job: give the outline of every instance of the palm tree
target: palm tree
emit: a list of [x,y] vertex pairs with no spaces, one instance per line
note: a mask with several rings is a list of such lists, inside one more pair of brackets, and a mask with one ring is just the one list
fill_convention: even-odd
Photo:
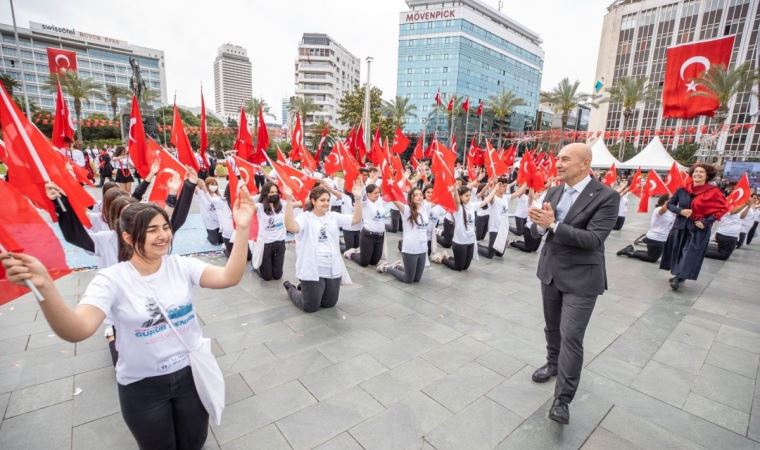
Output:
[[718,107],[715,112],[715,118],[721,130],[728,116],[729,108],[729,104],[736,95],[751,90],[753,82],[757,76],[754,70],[748,61],[732,69],[722,65],[713,65],[699,77],[693,81],[702,86],[704,90],[695,91],[690,94],[693,96],[700,96],[714,98],[718,103]]
[[[81,118],[82,104],[84,102],[89,104],[91,97],[106,101],[102,91],[102,86],[89,78],[80,78],[77,72],[69,71],[51,74],[46,84],[46,88],[51,92],[56,92],[58,83],[60,82],[63,92],[72,98],[74,102],[74,110],[78,124]],[[81,126],[77,126],[77,136],[78,140],[82,141]]]
[[294,117],[297,112],[299,114],[304,124],[307,122],[308,116],[315,112],[319,110],[319,106],[315,104],[313,100],[309,98],[295,96],[290,98],[289,111],[291,117]]
[[161,95],[159,91],[153,90],[145,88],[141,91],[141,95],[138,100],[141,105],[146,105],[154,101],[159,99]]
[[[657,94],[657,90],[653,84],[648,83],[648,79],[645,77],[638,78],[634,77],[623,77],[618,79],[615,85],[611,86],[607,90],[607,96],[601,96],[596,103],[592,103],[592,107],[597,107],[603,103],[620,103],[622,108],[623,117],[622,130],[628,129],[628,121],[634,113],[636,106],[643,102],[649,102],[654,101]],[[621,145],[618,154],[618,159],[623,159],[625,149],[625,145]]]
[[4,73],[0,75],[0,83],[5,89],[12,98],[13,96],[13,92],[15,88],[19,86],[19,82],[14,78],[8,74]]
[[112,112],[114,121],[118,119],[118,103],[119,99],[124,98],[128,98],[132,94],[131,90],[121,86],[113,85],[109,84],[105,86],[105,95],[108,99]]
[[506,118],[511,116],[516,108],[520,106],[525,106],[526,102],[520,97],[510,90],[506,90],[498,94],[491,96],[488,101],[488,107],[494,117],[500,121],[499,140],[498,147],[501,147],[504,128]]
[[414,112],[416,109],[416,105],[410,105],[407,97],[396,96],[394,100],[388,101],[383,100],[382,113],[391,119],[394,125],[399,128],[403,128],[407,117],[411,117],[416,118],[417,116]]
[[270,117],[274,119],[276,117],[272,114],[269,106],[263,98],[251,98],[245,101],[244,107],[245,111],[253,116],[254,127],[253,129],[254,137],[258,131],[259,121],[258,116],[259,110],[260,108],[264,116]]
[[570,112],[578,108],[580,103],[584,102],[590,95],[577,92],[580,82],[576,80],[572,84],[568,78],[563,78],[559,84],[550,91],[541,93],[541,100],[552,104],[556,112],[561,112],[561,120],[563,132],[567,124]]

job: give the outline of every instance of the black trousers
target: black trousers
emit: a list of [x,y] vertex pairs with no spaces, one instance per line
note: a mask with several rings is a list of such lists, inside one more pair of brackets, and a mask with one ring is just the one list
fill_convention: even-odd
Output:
[[382,256],[382,251],[384,239],[384,235],[381,233],[375,233],[362,229],[360,233],[359,242],[360,254],[355,253],[351,255],[351,259],[362,267],[366,267],[369,265],[376,265],[380,260]]
[[261,264],[258,270],[259,276],[266,281],[282,279],[286,246],[284,240],[264,244]]
[[525,217],[521,217],[515,216],[515,227],[510,227],[510,232],[517,235],[523,235],[524,226],[525,226],[526,219]]
[[386,224],[385,227],[386,231],[395,233],[399,231],[403,231],[402,218],[399,210],[394,209],[390,209],[390,224]]
[[452,243],[453,257],[442,260],[443,264],[453,270],[460,271],[468,270],[474,255],[474,244],[464,244]]
[[623,216],[618,216],[617,220],[614,226],[613,225],[613,230],[621,230],[625,222],[625,217]]
[[484,246],[478,243],[478,251],[480,255],[488,259],[492,259],[494,255],[501,257],[504,255],[500,252],[494,249],[493,246],[497,236],[498,232],[489,232],[489,241],[487,246]]
[[359,248],[360,242],[360,231],[343,230],[343,234],[345,247],[344,251],[351,248]]
[[330,207],[330,211],[340,213],[341,211],[341,206],[339,205],[334,205]]
[[741,232],[740,233],[738,240],[736,244],[736,248],[740,248],[744,245],[747,235],[747,233]]
[[300,290],[295,286],[290,285],[288,288],[288,294],[292,303],[298,308],[308,313],[312,313],[317,311],[321,308],[329,308],[334,307],[337,303],[340,289],[341,277],[335,278],[321,278],[317,281],[306,281],[300,280]]
[[641,260],[647,262],[656,262],[661,256],[663,252],[665,245],[665,241],[657,241],[646,238],[645,241],[647,245],[647,251],[638,250],[633,253],[628,255],[629,257]]
[[387,269],[387,272],[394,276],[397,279],[405,283],[416,283],[420,281],[424,270],[427,256],[425,253],[415,254],[402,253],[402,259],[404,267],[402,270],[391,267]]
[[710,244],[705,253],[705,257],[708,258],[722,260],[728,260],[733,251],[737,246],[738,239],[735,237],[727,236],[720,233],[716,233],[715,238],[717,245]]
[[538,238],[533,237],[529,229],[524,227],[523,232],[523,241],[516,241],[510,242],[510,247],[523,251],[528,253],[537,251],[540,246],[542,239],[543,238],[539,236]]
[[760,222],[756,221],[753,224],[753,225],[747,234],[746,243],[749,246],[754,237],[758,227],[758,225]]
[[488,232],[488,224],[490,216],[488,215],[480,216],[476,215],[475,219],[476,241],[480,241],[480,240],[484,239]]
[[[232,250],[233,244],[229,239],[223,238],[223,242],[227,254],[226,255],[228,258]],[[247,261],[251,261],[252,259],[252,254],[249,247],[247,257]]]
[[583,363],[583,342],[585,331],[594,308],[596,296],[586,296],[561,292],[553,282],[548,285],[541,283],[544,315],[546,325],[544,330],[547,343],[547,361],[550,366],[557,367],[558,373],[555,388],[555,397],[569,404],[573,399],[579,384]]
[[454,230],[454,222],[444,218],[443,227],[443,231],[441,235],[436,237],[438,244],[445,248],[449,248],[452,246],[452,242]]
[[118,390],[122,416],[141,450],[201,449],[207,439],[209,416],[199,397],[194,384],[191,368],[189,366],[173,373],[147,378],[128,385],[118,385]]
[[207,241],[213,245],[219,245],[223,243],[223,238],[222,236],[219,228],[217,228],[212,230],[208,229],[207,230]]

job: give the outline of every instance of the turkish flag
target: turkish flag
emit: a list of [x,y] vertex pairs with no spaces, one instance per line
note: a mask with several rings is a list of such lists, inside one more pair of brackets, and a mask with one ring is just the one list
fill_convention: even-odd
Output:
[[53,145],[59,148],[63,148],[68,147],[70,143],[74,141],[74,127],[71,119],[66,101],[65,101],[60,83],[57,83],[57,90],[54,120],[52,134],[52,141]]
[[315,161],[320,161],[321,155],[325,141],[329,134],[329,126],[325,126],[327,127],[323,128],[315,157]]
[[719,105],[718,100],[713,96],[692,95],[697,92],[710,92],[694,81],[712,66],[717,65],[728,67],[730,62],[735,36],[726,37],[684,44],[668,48],[666,52],[666,64],[663,89],[663,117],[688,119],[701,115],[712,116]]
[[[249,177],[250,181],[246,180],[247,187],[253,186],[255,189],[255,184],[253,181],[253,176],[249,168],[251,166],[256,167],[255,165],[239,157],[233,155],[233,158],[227,159],[226,164],[228,172],[229,193],[230,205],[234,208],[240,186],[238,178],[235,172],[236,166],[242,177]],[[249,227],[249,231],[248,240],[256,240],[258,237],[259,226],[258,219],[256,212],[254,211],[251,223]],[[233,228],[236,227],[233,217]],[[233,165],[233,159],[237,163]],[[252,195],[256,192],[251,192]]]
[[316,183],[315,179],[305,173],[294,168],[280,163],[270,161],[277,174],[278,178],[282,185],[287,186],[291,191],[295,199],[305,204],[310,192],[310,191]]
[[208,162],[206,154],[208,147],[208,137],[206,115],[205,103],[202,91],[201,92],[201,108],[199,146],[199,150],[204,169],[208,167]]
[[366,155],[367,151],[366,144],[364,138],[364,131],[363,126],[361,123],[354,137],[355,151],[353,155],[360,164],[364,162]]
[[434,98],[436,105],[436,107],[438,107],[442,105],[442,101],[440,93],[440,90],[437,90],[437,91]]
[[642,193],[642,177],[641,168],[639,167],[632,177],[630,185],[631,187],[630,192],[637,197],[641,197]]
[[265,121],[263,115],[263,109],[261,106],[258,113],[258,127],[256,145],[256,151],[252,156],[250,161],[257,164],[261,164],[267,160],[266,153],[270,144],[269,137]]
[[424,134],[417,138],[417,141],[414,149],[412,154],[412,158],[418,161],[422,159],[423,159],[424,155],[423,154],[423,146]]
[[324,163],[324,171],[326,175],[332,176],[336,172],[342,170],[342,165],[340,156],[340,152],[338,151],[337,147],[334,147],[330,154],[325,158]]
[[403,176],[397,173],[395,177],[392,172],[391,165],[386,163],[382,165],[382,179],[381,188],[383,201],[388,202],[401,202],[406,204],[406,198],[403,191],[400,186]]
[[381,166],[380,165],[385,157],[386,157],[381,145],[379,135],[379,128],[378,131],[373,138],[371,144],[370,150],[367,155],[367,159],[377,166]]
[[257,171],[261,169],[260,166],[254,164],[232,154],[232,159],[234,162],[240,176],[244,181],[249,192],[253,195],[257,194],[259,192],[255,182],[255,175]]
[[[71,272],[66,263],[65,255],[59,239],[55,235],[50,227],[24,196],[7,182],[0,180],[0,196],[3,200],[3,206],[0,210],[0,244],[7,251],[27,254],[38,258],[49,272],[53,279],[57,279]],[[7,279],[4,269],[0,265],[0,306],[29,292],[27,288],[10,283]]]
[[486,164],[485,165],[489,180],[498,178],[498,177],[507,173],[509,168],[499,156],[495,150],[492,149],[486,152],[485,157]]
[[751,194],[751,190],[747,173],[746,171],[734,187],[727,199],[729,210],[732,210],[737,207],[744,205],[749,201]]
[[58,219],[52,202],[46,195],[45,184],[49,180],[63,190],[74,212],[85,227],[91,227],[91,223],[86,213],[87,209],[96,202],[92,197],[67,170],[64,160],[46,137],[23,114],[4,88],[0,85],[0,121],[7,152],[5,163],[8,168],[10,184],[28,197],[38,208],[46,210],[54,221]]
[[613,163],[603,178],[603,183],[611,187],[617,180],[617,174],[615,164]]
[[170,141],[175,147],[177,151],[177,156],[180,162],[191,167],[197,172],[200,168],[192,148],[184,127],[179,110],[179,109],[175,103],[173,111],[173,122]]
[[665,180],[664,183],[671,194],[676,192],[676,190],[682,186],[682,179],[680,171],[678,169],[676,162],[673,163]]
[[[516,158],[517,148],[513,145],[502,151],[502,159],[505,163],[511,169],[513,166]],[[488,140],[486,145],[490,146],[490,142]]]
[[476,115],[479,117],[482,115],[483,109],[484,104],[482,100],[480,100],[478,107],[476,111]]
[[340,142],[337,143],[337,148],[340,158],[341,168],[343,171],[345,183],[345,189],[348,193],[352,191],[354,183],[359,176],[359,163],[354,158]]
[[47,47],[47,52],[50,74],[55,74],[61,72],[71,71],[76,72],[77,70],[77,59],[75,51],[66,50],[58,48]]
[[301,164],[303,168],[307,168],[309,171],[314,172],[317,170],[317,164],[314,158],[311,154],[309,150],[301,146],[301,157],[302,161]]
[[395,131],[393,142],[391,147],[391,151],[396,154],[399,154],[405,151],[409,145],[410,139],[405,136],[400,128],[397,127]]
[[276,149],[276,161],[284,165],[288,165],[288,163],[287,159],[277,144]]
[[247,117],[243,108],[241,106],[237,137],[233,145],[233,149],[237,151],[237,156],[250,161],[254,153],[254,150],[252,138],[250,131],[248,127]]
[[464,102],[462,104],[462,110],[466,112],[469,112],[470,107],[469,96],[468,96]]
[[158,158],[159,164],[159,170],[154,180],[153,185],[148,200],[163,205],[169,193],[168,183],[174,174],[178,174],[181,180],[184,180],[187,174],[187,168],[178,160],[151,138],[147,138],[147,149],[151,163]]
[[457,208],[456,202],[451,191],[449,189],[455,182],[453,172],[448,169],[441,153],[433,152],[433,160],[431,168],[434,178],[431,202],[441,206],[445,210],[450,213],[456,212]]
[[655,196],[668,194],[667,187],[658,175],[653,169],[650,169],[649,173],[648,173],[646,182],[642,188],[640,201],[638,211],[644,213],[648,212],[649,201],[651,196]]
[[128,150],[130,158],[138,173],[142,178],[146,178],[150,171],[149,157],[148,155],[146,138],[141,114],[136,96],[133,96],[132,100],[129,127],[128,136]]
[[454,97],[453,94],[448,103],[447,108],[448,111],[452,111],[454,107],[455,95]]
[[303,135],[302,126],[299,114],[296,114],[296,119],[293,130],[291,134],[291,143],[292,149],[290,155],[291,161],[296,162],[301,160],[300,153],[302,149],[302,145],[301,144]]

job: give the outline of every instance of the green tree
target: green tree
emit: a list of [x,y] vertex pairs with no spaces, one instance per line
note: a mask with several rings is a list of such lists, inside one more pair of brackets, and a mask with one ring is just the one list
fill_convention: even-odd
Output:
[[289,107],[289,116],[288,121],[292,123],[297,112],[300,116],[303,124],[313,121],[311,114],[319,110],[319,106],[315,104],[311,98],[300,97],[298,96],[294,96],[290,98]]
[[[345,95],[341,100],[339,106],[339,122],[347,126],[358,126],[362,124],[365,92],[365,86],[361,86]],[[395,129],[394,123],[392,119],[383,118],[382,111],[383,102],[382,97],[382,90],[376,87],[372,87],[370,91],[370,129],[372,133],[379,124],[380,128],[380,133],[383,138],[387,138],[392,135]]]
[[696,162],[696,153],[699,148],[699,144],[693,142],[691,143],[685,143],[681,144],[677,147],[673,153],[673,158],[683,165],[688,166]]
[[258,117],[259,109],[261,109],[263,116],[267,116],[274,119],[275,117],[271,112],[270,107],[263,98],[251,98],[246,101],[244,105],[245,111],[253,116],[253,137],[257,136],[259,121]]
[[407,116],[415,118],[418,116],[413,112],[416,111],[416,106],[409,103],[409,99],[405,97],[396,96],[395,99],[388,101],[383,100],[382,109],[382,113],[392,121],[393,125],[403,129],[406,121]]
[[[53,93],[57,91],[58,82],[60,82],[63,92],[72,98],[74,102],[74,109],[77,122],[80,123],[83,102],[89,104],[90,98],[94,98],[106,101],[102,91],[102,86],[91,79],[87,78],[80,78],[77,72],[70,71],[51,74],[46,84],[46,88]],[[77,128],[77,137],[81,142],[82,138],[81,126]]]
[[[592,106],[597,107],[603,103],[617,103],[621,104],[623,115],[623,122],[622,130],[628,130],[629,120],[633,115],[638,103],[655,101],[657,91],[655,87],[650,83],[646,77],[621,77],[616,83],[607,89],[606,96],[603,93]],[[618,154],[618,159],[623,160],[623,147],[620,147]]]
[[110,84],[105,85],[105,95],[110,105],[113,117],[113,121],[118,119],[118,103],[119,99],[123,98],[128,99],[132,94],[131,90],[124,87]]
[[488,100],[488,108],[496,120],[500,123],[499,130],[499,136],[498,147],[501,148],[506,119],[511,116],[517,107],[526,105],[526,102],[520,97],[510,90],[505,90],[498,94],[491,96]]
[[18,87],[21,84],[17,80],[8,74],[4,73],[0,75],[0,83],[5,89],[12,98],[14,94],[14,89]]
[[138,100],[141,106],[142,107],[160,99],[160,92],[146,88],[141,91],[141,95]]
[[555,112],[561,112],[562,131],[566,128],[569,115],[572,111],[578,108],[580,104],[589,98],[588,94],[578,92],[580,81],[570,82],[569,78],[564,78],[550,91],[541,93],[541,100],[550,103],[554,106]]

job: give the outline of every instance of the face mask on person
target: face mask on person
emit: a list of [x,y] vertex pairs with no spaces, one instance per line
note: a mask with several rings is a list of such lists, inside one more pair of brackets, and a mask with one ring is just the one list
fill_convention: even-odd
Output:
[[217,192],[218,188],[218,186],[216,185],[209,185],[208,188],[210,192]]
[[281,197],[277,194],[273,194],[275,195],[268,195],[268,199],[270,203],[275,203],[279,202],[280,198]]

